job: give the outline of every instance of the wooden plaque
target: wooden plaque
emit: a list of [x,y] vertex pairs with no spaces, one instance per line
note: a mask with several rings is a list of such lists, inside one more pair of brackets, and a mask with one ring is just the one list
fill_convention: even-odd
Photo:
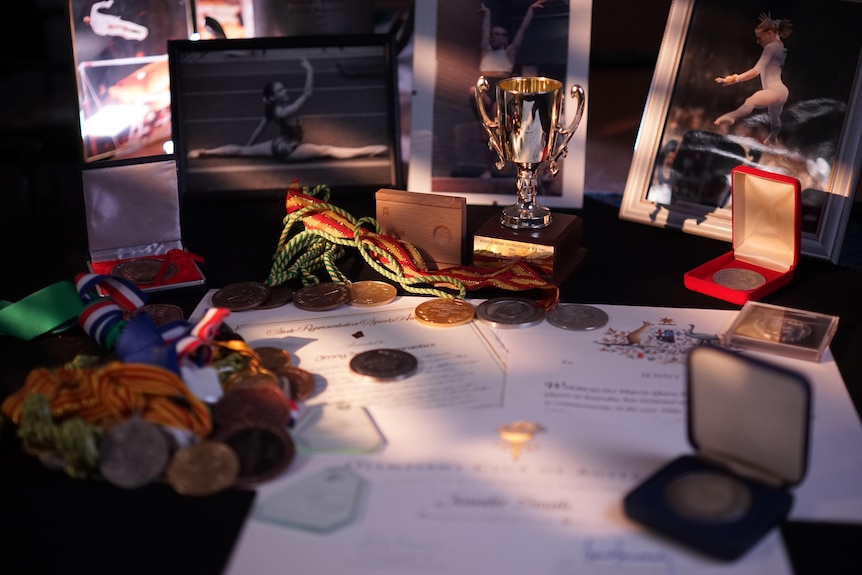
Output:
[[461,197],[387,189],[381,189],[376,192],[376,218],[380,225],[382,234],[411,243],[419,250],[429,269],[443,269],[449,267],[462,265],[464,260],[466,233],[466,200]]

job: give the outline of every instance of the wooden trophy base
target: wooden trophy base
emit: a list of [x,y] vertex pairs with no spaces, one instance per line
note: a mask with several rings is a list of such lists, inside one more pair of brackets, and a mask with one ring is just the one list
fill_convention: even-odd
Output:
[[554,213],[550,224],[546,227],[538,229],[512,229],[501,224],[500,215],[496,215],[476,230],[473,239],[473,266],[484,267],[501,262],[521,261],[533,264],[545,278],[559,285],[579,266],[587,254],[587,250],[581,246],[583,222],[581,217],[575,215]]

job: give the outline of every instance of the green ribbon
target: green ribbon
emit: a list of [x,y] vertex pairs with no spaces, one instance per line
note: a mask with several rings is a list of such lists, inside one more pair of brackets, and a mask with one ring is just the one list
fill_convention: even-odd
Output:
[[0,335],[6,335],[25,340],[30,340],[45,333],[67,329],[76,323],[78,317],[84,308],[84,304],[73,283],[69,281],[61,281],[39,290],[15,303],[0,300]]

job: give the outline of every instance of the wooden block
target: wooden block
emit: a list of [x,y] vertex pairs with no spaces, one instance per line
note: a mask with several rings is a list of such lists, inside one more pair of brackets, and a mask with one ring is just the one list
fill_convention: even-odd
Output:
[[449,267],[462,265],[464,259],[466,235],[466,199],[461,197],[387,189],[381,189],[376,192],[376,219],[380,225],[382,234],[411,243],[417,248],[430,269],[442,269]]

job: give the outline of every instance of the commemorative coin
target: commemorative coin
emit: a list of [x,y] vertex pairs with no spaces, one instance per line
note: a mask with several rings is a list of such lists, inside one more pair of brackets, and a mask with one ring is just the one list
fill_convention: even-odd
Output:
[[737,520],[746,514],[751,506],[752,496],[749,488],[736,478],[717,472],[698,471],[684,474],[668,484],[665,493],[666,500],[669,506],[681,515],[692,519],[716,523],[723,523]]
[[[157,276],[165,261],[160,258],[137,258],[118,263],[111,270],[111,275],[123,278],[132,282],[137,285],[146,285],[151,284],[156,280]],[[172,263],[168,263],[163,279],[168,279],[175,275],[177,271],[176,265]]]
[[214,494],[232,486],[238,477],[240,466],[239,457],[229,446],[222,442],[210,440],[207,440],[181,448],[175,453],[166,471],[166,477],[169,483],[177,493],[190,496],[206,496]]
[[740,268],[726,268],[718,271],[713,274],[712,279],[717,284],[732,289],[742,291],[746,291],[758,288],[766,283],[765,277],[761,274],[752,270]]
[[762,317],[755,320],[754,324],[755,328],[764,339],[775,342],[782,343],[797,344],[803,341],[810,336],[812,332],[812,328],[809,323],[796,319],[784,317]]
[[285,305],[291,301],[293,297],[293,290],[287,284],[280,284],[276,286],[269,286],[270,292],[266,299],[259,305],[255,309],[261,310],[274,309]]
[[293,302],[296,307],[308,311],[327,311],[335,309],[345,304],[350,301],[350,291],[347,286],[333,282],[323,282],[316,284],[311,284],[296,291],[293,297]]
[[358,307],[370,307],[384,305],[393,301],[397,295],[397,290],[393,285],[386,282],[373,280],[362,281],[354,282],[349,285],[350,295],[350,305]]
[[559,328],[574,331],[588,331],[597,329],[606,325],[609,320],[607,313],[597,307],[581,304],[559,303],[550,310],[547,315],[548,323]]
[[230,284],[220,289],[213,294],[212,299],[212,303],[213,307],[225,308],[233,312],[244,311],[256,308],[262,304],[269,296],[270,288],[263,283],[252,281],[247,281]]
[[415,356],[402,350],[382,348],[360,353],[354,356],[349,363],[350,369],[357,374],[379,381],[392,381],[404,379],[414,374],[418,367],[418,361]]
[[416,307],[414,311],[417,321],[426,325],[437,327],[452,327],[466,324],[473,320],[475,313],[475,309],[473,305],[463,300],[448,298],[435,298],[423,302]]
[[525,298],[504,296],[487,300],[481,303],[476,309],[476,314],[479,320],[496,328],[521,328],[534,326],[539,324],[545,319],[546,313],[544,307],[536,301]]

